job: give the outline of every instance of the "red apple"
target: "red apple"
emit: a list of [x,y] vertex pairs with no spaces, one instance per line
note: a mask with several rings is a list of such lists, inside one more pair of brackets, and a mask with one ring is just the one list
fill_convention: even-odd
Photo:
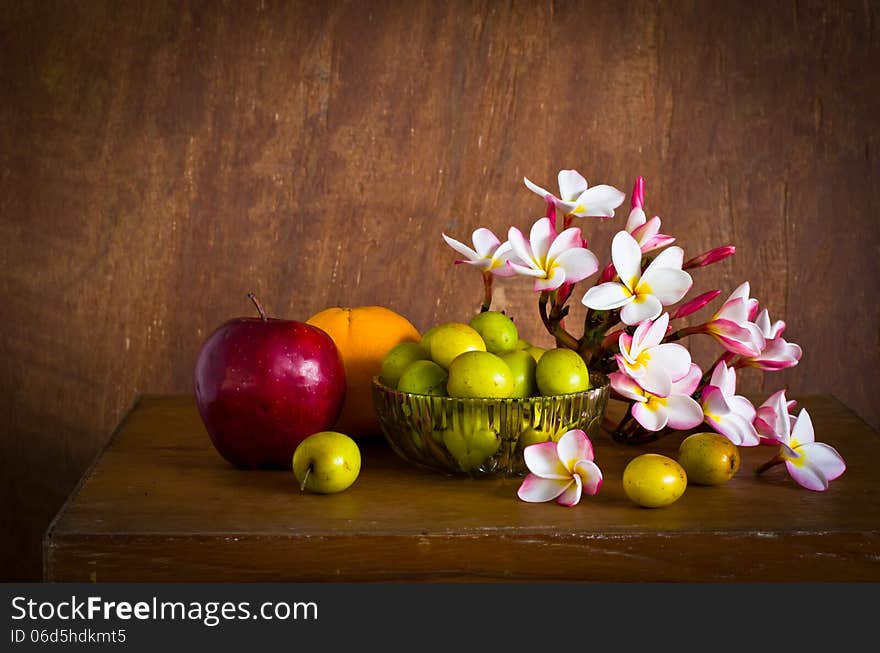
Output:
[[339,351],[330,336],[321,329],[298,321],[268,318],[253,295],[249,294],[260,314],[259,318],[236,318],[225,323],[212,333],[201,347],[195,367],[194,386],[198,409],[215,448],[227,461],[242,469],[271,468],[291,468],[293,453],[299,443],[311,434],[330,429],[336,420],[342,407],[346,387],[344,369]]

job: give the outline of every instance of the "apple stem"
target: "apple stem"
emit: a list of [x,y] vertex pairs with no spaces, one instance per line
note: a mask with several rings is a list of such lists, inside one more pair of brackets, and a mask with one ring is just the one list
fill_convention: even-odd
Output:
[[264,310],[261,305],[259,301],[253,293],[249,292],[247,296],[254,304],[261,318],[264,322],[268,320]]
[[310,464],[306,470],[302,480],[300,484],[300,490],[305,492],[305,488],[307,480],[313,468],[311,464]]

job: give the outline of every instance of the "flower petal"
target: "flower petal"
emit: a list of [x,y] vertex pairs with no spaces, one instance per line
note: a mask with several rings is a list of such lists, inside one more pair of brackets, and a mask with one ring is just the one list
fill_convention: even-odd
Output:
[[811,442],[795,448],[797,452],[802,454],[811,466],[820,470],[828,481],[834,480],[843,474],[846,469],[846,465],[844,460],[837,450],[825,443],[817,442]]
[[614,209],[621,205],[625,199],[625,194],[612,186],[602,184],[586,189],[577,199],[575,208],[570,212],[577,216],[614,217]]
[[529,238],[531,246],[531,250],[536,263],[541,264],[545,263],[550,245],[557,236],[555,229],[549,218],[544,217],[539,219],[532,225]]
[[815,442],[814,428],[810,417],[806,409],[801,409],[798,415],[791,432],[791,440],[796,442],[800,445]]
[[667,370],[660,365],[650,364],[642,368],[642,374],[638,376],[637,381],[640,386],[652,394],[662,397],[666,397],[671,393],[672,387],[672,381]]
[[581,229],[576,227],[571,227],[566,229],[555,238],[549,248],[547,254],[548,263],[552,261],[568,250],[575,248],[583,248],[583,241]]
[[689,370],[684,376],[679,379],[674,379],[671,394],[691,396],[696,390],[699,385],[702,378],[702,371],[698,365],[692,363]]
[[508,241],[512,249],[513,253],[523,265],[533,267],[535,258],[530,244],[519,229],[515,227],[510,227],[508,234]]
[[629,376],[621,372],[614,372],[609,375],[610,384],[613,389],[621,395],[636,402],[646,402],[647,400],[643,389]]
[[580,501],[582,490],[582,481],[580,477],[576,475],[572,476],[568,486],[563,493],[558,496],[556,501],[560,505],[567,507],[571,507],[575,505]]
[[625,305],[621,311],[620,317],[623,322],[628,325],[638,324],[640,322],[647,319],[656,319],[661,313],[663,308],[659,300],[652,295],[637,295],[633,301]]
[[738,415],[739,415],[749,422],[753,422],[756,417],[756,410],[751,402],[745,397],[738,395],[736,395],[728,398],[728,404],[733,412]]
[[476,252],[482,257],[490,257],[498,248],[501,242],[495,234],[490,229],[480,227],[473,232],[472,239]]
[[574,469],[576,475],[581,479],[583,487],[583,491],[590,496],[596,495],[601,487],[603,481],[603,477],[601,471],[594,461],[585,459],[577,462]]
[[681,247],[675,246],[667,249],[660,253],[651,263],[648,267],[649,270],[653,265],[656,269],[667,268],[681,269],[683,258],[683,251]]
[[828,487],[828,481],[821,469],[812,465],[806,460],[799,459],[795,461],[786,460],[785,464],[792,478],[801,486],[814,491],[825,491]]
[[644,241],[640,240],[642,253],[646,253],[671,245],[676,239],[670,236],[662,234],[658,234]]
[[670,395],[666,401],[666,406],[668,413],[668,424],[671,428],[684,430],[693,428],[702,423],[704,417],[702,408],[698,402],[689,396],[679,395]]
[[646,223],[647,218],[643,209],[639,207],[634,207],[629,214],[625,227],[626,231],[631,234]]
[[592,445],[585,432],[579,429],[572,429],[563,434],[559,439],[557,445],[557,453],[558,457],[567,470],[573,472],[576,463],[580,460],[593,460],[594,457]]
[[470,261],[475,261],[482,258],[478,253],[463,243],[450,237],[443,232],[442,236],[446,243],[456,251]]
[[563,493],[571,482],[571,478],[561,479],[554,479],[542,478],[534,474],[530,474],[526,476],[517,493],[518,497],[523,501],[536,503],[548,501],[556,498]]
[[538,195],[543,198],[550,197],[556,199],[554,195],[548,191],[530,181],[528,178],[524,177],[523,180],[527,188]]
[[555,479],[557,480],[569,478],[570,474],[560,460],[557,450],[557,443],[553,441],[549,441],[527,446],[523,451],[525,463],[530,472],[544,478]]
[[621,283],[615,282],[605,282],[589,289],[582,299],[582,303],[590,308],[598,310],[608,310],[620,307],[633,301],[634,297]]
[[652,399],[645,403],[637,403],[633,405],[631,409],[633,417],[646,429],[653,432],[659,431],[667,425],[668,419],[668,412],[664,403],[652,398]]
[[575,170],[561,170],[558,174],[558,182],[560,193],[560,199],[567,202],[574,202],[588,188],[588,184],[585,178]]
[[717,364],[712,373],[709,384],[719,388],[725,397],[730,397],[735,394],[736,386],[736,374],[735,369],[729,367],[722,361]]
[[650,357],[649,367],[657,366],[665,370],[671,381],[679,379],[686,375],[690,371],[692,362],[690,352],[684,347],[676,343],[664,343],[651,348],[648,354]]
[[625,231],[620,231],[614,237],[612,243],[612,259],[620,280],[630,291],[634,290],[639,281],[641,274],[641,251],[639,245],[631,235]]
[[554,262],[554,267],[562,268],[565,272],[565,280],[571,283],[575,283],[591,276],[598,271],[599,264],[597,258],[590,250],[583,248],[565,250]]
[[663,306],[672,304],[682,299],[692,286],[693,280],[688,273],[678,269],[668,268],[653,268],[649,265],[648,269],[643,274],[635,290],[636,294],[650,294],[657,298]]
[[553,266],[548,273],[541,277],[536,278],[533,288],[536,292],[547,290],[554,290],[560,287],[567,280],[565,270],[561,267],[557,266]]

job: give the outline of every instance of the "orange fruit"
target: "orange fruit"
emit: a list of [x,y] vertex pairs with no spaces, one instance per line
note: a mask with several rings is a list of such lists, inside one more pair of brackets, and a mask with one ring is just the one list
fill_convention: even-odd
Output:
[[394,346],[403,342],[420,342],[420,333],[405,317],[385,307],[380,306],[332,307],[322,310],[308,319],[307,323],[322,329],[330,335],[340,352],[345,369],[347,386],[345,402],[334,429],[351,436],[358,437],[380,434],[381,429],[372,399],[372,378],[380,374],[383,359]]

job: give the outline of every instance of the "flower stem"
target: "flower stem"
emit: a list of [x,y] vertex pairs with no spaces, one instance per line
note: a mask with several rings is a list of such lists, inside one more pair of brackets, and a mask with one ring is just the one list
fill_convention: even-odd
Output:
[[696,325],[698,326],[686,327],[678,330],[665,337],[664,342],[673,342],[687,336],[696,334],[703,333],[703,327],[706,325]]
[[492,286],[494,277],[489,271],[485,270],[482,273],[483,277],[484,293],[484,297],[481,306],[480,311],[485,312],[489,311],[492,303]]
[[762,464],[755,469],[755,475],[759,475],[771,468],[777,465],[781,464],[785,461],[781,454],[781,448],[779,453],[774,457],[766,462]]

